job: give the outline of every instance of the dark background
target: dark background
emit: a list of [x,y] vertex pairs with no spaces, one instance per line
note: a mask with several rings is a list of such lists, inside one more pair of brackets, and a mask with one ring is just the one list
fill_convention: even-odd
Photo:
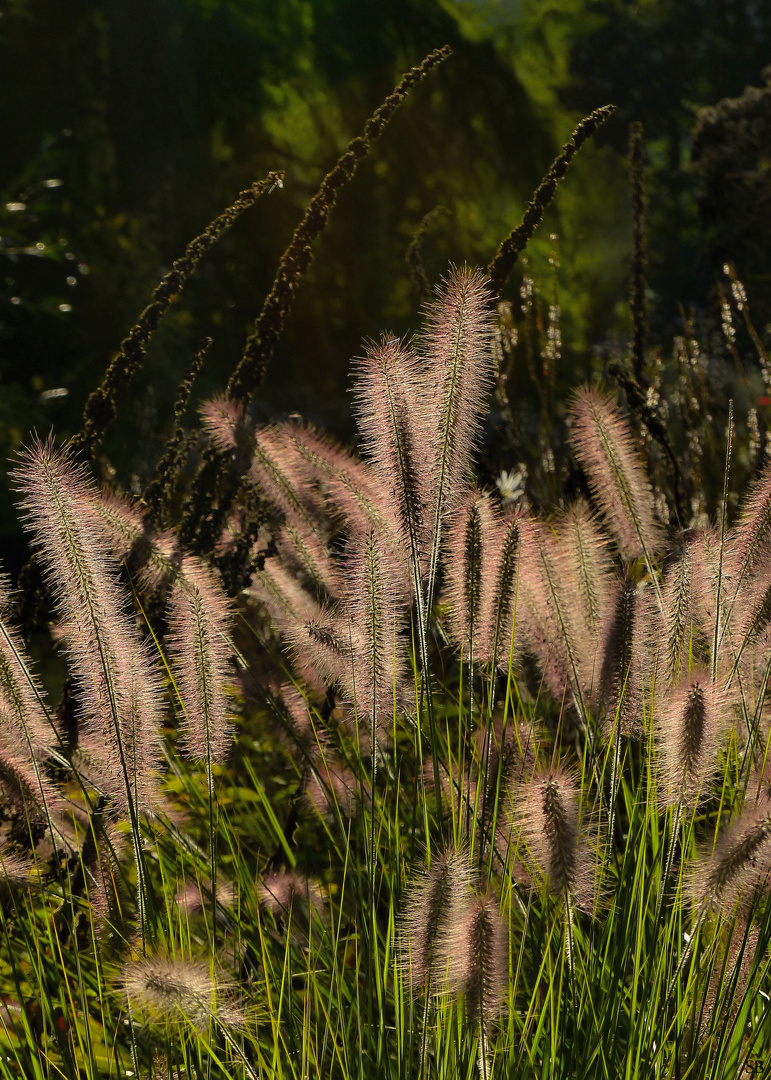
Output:
[[[677,330],[683,311],[709,312],[724,259],[734,260],[761,330],[771,318],[771,94],[762,71],[771,61],[771,4],[758,0],[391,0],[6,0],[0,7],[0,451],[8,457],[34,428],[67,436],[78,429],[83,403],[161,276],[193,237],[252,180],[277,167],[286,170],[286,185],[252,208],[203,263],[155,337],[146,368],[119,403],[119,418],[103,448],[124,483],[140,488],[169,431],[174,393],[203,335],[215,342],[197,386],[198,399],[224,389],[295,224],[322,177],[402,74],[433,48],[449,42],[455,54],[414,91],[340,198],[255,405],[262,417],[298,411],[347,438],[351,435],[346,373],[363,340],[386,328],[404,334],[419,326],[419,300],[404,263],[404,252],[424,213],[439,205],[448,208],[429,231],[424,250],[428,276],[436,281],[451,260],[486,266],[502,237],[518,222],[532,189],[581,116],[611,101],[619,111],[578,157],[528,252],[532,276],[549,292],[551,233],[556,233],[563,347],[558,385],[571,386],[602,364],[609,347],[627,348],[631,217],[626,158],[629,121],[642,120],[646,133],[651,342],[666,342]],[[0,491],[3,533],[13,526],[7,497]],[[504,294],[517,300],[521,269]]]

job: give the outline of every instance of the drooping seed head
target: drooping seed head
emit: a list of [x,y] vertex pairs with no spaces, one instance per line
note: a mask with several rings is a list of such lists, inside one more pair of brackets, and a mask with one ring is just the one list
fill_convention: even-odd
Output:
[[122,988],[135,1016],[143,1021],[164,1026],[177,1025],[187,1022],[202,1032],[208,1029],[210,1022],[229,1027],[241,1027],[244,1019],[243,1011],[236,1002],[232,988],[222,976],[213,971],[209,962],[160,955],[142,956],[125,964],[122,970]]

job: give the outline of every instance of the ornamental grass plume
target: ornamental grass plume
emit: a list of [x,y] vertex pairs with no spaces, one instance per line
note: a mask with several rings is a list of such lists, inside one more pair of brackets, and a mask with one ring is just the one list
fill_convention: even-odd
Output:
[[602,718],[606,734],[615,731],[629,738],[641,739],[644,731],[644,696],[653,684],[656,670],[656,632],[659,625],[650,586],[637,583],[630,573],[624,571],[616,580],[598,634],[598,654],[596,662],[595,709]]
[[419,360],[406,345],[392,337],[384,337],[380,342],[369,346],[364,357],[356,362],[353,370],[354,410],[361,436],[365,458],[388,491],[389,500],[399,524],[400,540],[412,561],[417,589],[425,571],[430,537],[427,533],[428,504],[431,478],[425,455],[431,415],[429,393]]
[[427,607],[430,611],[438,568],[441,538],[446,515],[472,483],[472,459],[480,434],[488,398],[495,383],[496,367],[492,347],[493,327],[491,295],[485,278],[479,271],[463,268],[454,270],[440,287],[437,299],[429,309],[426,328],[419,344],[429,389],[432,416],[426,426],[431,474],[430,484],[431,546],[428,574]]
[[62,618],[66,648],[85,725],[104,750],[107,793],[120,810],[132,817],[142,809],[152,812],[158,801],[159,727],[162,721],[162,687],[156,665],[127,613],[128,603],[117,577],[116,569],[98,543],[101,534],[94,526],[99,496],[84,467],[74,465],[65,451],[56,449],[51,441],[33,443],[12,475],[23,495],[22,510]]
[[557,543],[553,558],[557,578],[565,598],[564,615],[568,624],[568,634],[575,647],[577,669],[581,674],[581,691],[586,701],[590,700],[599,676],[596,660],[599,630],[611,599],[613,581],[608,538],[600,529],[595,517],[586,502],[579,500],[566,510],[557,526]]
[[504,999],[508,975],[508,948],[507,931],[496,900],[492,894],[481,895],[468,892],[458,898],[443,925],[437,948],[438,969],[445,977],[444,987],[452,993],[463,996],[468,1022],[479,1029],[478,1064],[480,1080],[488,1080],[492,1072],[488,1039],[491,1025],[500,1011]]
[[573,775],[561,767],[555,766],[548,769],[539,769],[523,782],[513,787],[510,793],[512,838],[520,837],[532,861],[534,868],[545,882],[549,892],[566,897],[569,905],[590,910],[594,900],[596,868],[587,842],[580,827],[580,789]]
[[660,802],[665,809],[673,809],[681,804],[692,812],[708,792],[708,784],[717,767],[725,736],[731,724],[730,705],[723,687],[713,682],[707,670],[695,668],[674,687],[665,692],[657,703],[655,711],[656,722],[655,739],[659,754]]
[[702,852],[693,865],[690,874],[690,889],[695,910],[700,919],[710,909],[714,909],[724,917],[729,916],[739,901],[746,904],[758,889],[767,886],[771,872],[771,800],[765,795],[757,804],[747,806],[719,837],[711,853]]
[[[494,556],[493,543],[496,538],[496,518],[489,494],[471,490],[452,514],[448,525],[444,559],[444,573],[449,611],[448,627],[451,640],[461,650],[468,661],[485,660],[490,650],[482,647],[482,640],[489,635],[489,628],[484,625],[483,619],[495,602],[490,595]],[[488,596],[482,599],[486,587]]]
[[171,592],[168,613],[169,629],[168,648],[175,668],[177,690],[183,707],[182,746],[185,753],[210,767],[212,763],[224,761],[232,743],[230,692],[232,684],[232,652],[229,632],[232,619],[230,606],[210,571],[198,560],[187,556],[182,559],[179,577]]
[[490,570],[483,577],[481,595],[481,629],[478,653],[479,662],[491,664],[491,670],[516,668],[522,641],[521,626],[524,620],[518,621],[517,610],[520,543],[520,519],[510,513],[499,521],[494,522],[490,537],[490,555],[487,560]]
[[278,871],[266,874],[257,885],[256,890],[261,906],[275,916],[287,920],[301,917],[310,918],[314,912],[320,917],[323,912],[323,897],[318,883],[301,874],[290,871]]
[[353,538],[349,545],[346,560],[344,617],[349,619],[352,667],[348,680],[349,705],[353,708],[358,724],[370,732],[373,751],[378,732],[385,735],[392,729],[395,714],[400,711],[407,679],[403,645],[399,633],[403,612],[396,582],[397,576],[388,548],[372,528],[363,536]]
[[445,925],[469,894],[471,882],[471,870],[467,850],[451,848],[432,856],[430,869],[424,872],[411,887],[405,900],[401,922],[401,950],[403,967],[408,971],[413,988],[435,989],[431,982],[437,974],[441,977],[444,973],[441,969],[445,959],[441,949]]
[[211,962],[158,954],[153,956],[142,956],[125,964],[122,969],[121,984],[123,992],[131,1008],[134,1019],[146,1024],[165,1027],[189,1024],[202,1033],[209,1029],[210,1024],[232,1029],[243,1027],[245,1016],[235,997],[232,986],[222,975],[212,968]]
[[653,493],[642,463],[636,451],[628,424],[612,401],[596,389],[584,387],[576,394],[571,412],[570,441],[577,458],[587,475],[592,494],[601,510],[622,556],[628,559],[644,557],[653,577],[654,557],[661,546],[662,534],[655,515]]

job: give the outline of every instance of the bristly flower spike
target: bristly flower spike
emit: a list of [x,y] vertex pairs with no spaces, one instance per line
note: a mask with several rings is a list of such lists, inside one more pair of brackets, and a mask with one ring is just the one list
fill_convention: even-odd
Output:
[[717,764],[722,745],[722,739],[730,724],[725,694],[722,688],[712,682],[706,670],[694,669],[678,686],[668,692],[657,706],[657,741],[659,746],[661,786],[660,799],[664,808],[673,809],[680,804],[692,811],[705,793],[705,786]]
[[621,555],[626,558],[644,557],[660,605],[660,589],[653,565],[653,557],[661,544],[661,533],[655,519],[653,493],[635,449],[629,428],[614,403],[596,389],[585,387],[577,393],[573,406],[570,440],[579,462],[586,472],[593,495],[597,501],[617,542]]
[[412,886],[404,906],[404,913],[401,920],[401,949],[403,967],[408,969],[412,986],[428,989],[441,959],[437,951],[445,923],[468,897],[471,880],[471,869],[466,850],[451,849],[432,857],[430,869]]
[[481,602],[481,630],[479,652],[480,661],[491,665],[493,672],[498,668],[507,669],[516,656],[521,634],[517,634],[518,621],[516,617],[520,542],[520,520],[515,516],[509,516],[494,524],[490,539],[490,571],[483,575]]
[[489,595],[487,605],[483,601],[483,591],[486,585],[488,593],[492,591],[491,570],[493,534],[496,522],[489,495],[475,490],[467,495],[451,516],[448,528],[447,544],[444,558],[448,600],[450,604],[449,627],[451,638],[470,662],[478,659],[483,631],[482,612],[491,607]]
[[423,562],[426,555],[425,522],[430,477],[425,456],[424,441],[427,405],[425,384],[421,377],[421,366],[417,358],[403,343],[392,337],[384,337],[380,343],[371,345],[354,367],[354,409],[365,453],[375,472],[385,484],[401,527],[402,541],[410,552],[418,586],[423,574]]
[[426,374],[434,401],[431,418],[426,428],[426,445],[431,448],[432,474],[430,507],[433,520],[430,524],[432,537],[427,590],[427,611],[431,607],[438,568],[440,543],[446,514],[462,495],[471,482],[472,457],[478,441],[489,394],[495,382],[496,368],[492,347],[493,327],[492,300],[486,280],[479,270],[455,269],[441,287],[437,300],[430,310],[422,345]]
[[173,588],[169,605],[169,621],[170,627],[169,650],[176,667],[179,693],[184,707],[183,746],[186,753],[207,765],[207,770],[226,756],[232,740],[228,694],[231,681],[231,651],[229,647],[230,609],[224,595],[208,569],[198,560],[188,556],[183,559],[178,583]]
[[490,1026],[498,1014],[504,998],[508,971],[507,931],[497,903],[492,895],[474,895],[467,892],[453,910],[444,924],[437,950],[438,970],[441,975],[443,964],[448,988],[451,992],[464,995],[468,1020],[478,1027],[479,1037],[478,1061],[480,1080],[489,1080],[491,1068],[488,1040]]
[[122,973],[123,990],[134,1012],[144,1020],[165,1025],[178,1025],[187,1022],[204,1033],[212,1021],[219,1027],[239,1028],[244,1022],[243,1012],[236,1002],[231,988],[224,978],[212,972],[210,963],[161,955],[143,956],[124,965]]

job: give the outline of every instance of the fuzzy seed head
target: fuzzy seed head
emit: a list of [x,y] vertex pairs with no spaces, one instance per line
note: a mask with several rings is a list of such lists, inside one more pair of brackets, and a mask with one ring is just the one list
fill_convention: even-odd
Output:
[[635,558],[656,552],[661,544],[660,530],[655,518],[653,494],[643,466],[636,452],[628,425],[612,400],[593,388],[585,387],[578,392],[573,405],[570,441],[579,462],[586,472],[591,489],[624,558]]
[[451,849],[444,853],[433,856],[430,870],[424,873],[413,885],[407,896],[401,921],[401,948],[404,968],[409,971],[413,987],[427,987],[429,978],[435,974],[437,963],[440,959],[437,949],[447,921],[469,895],[471,875],[467,851]]
[[716,767],[726,731],[730,723],[725,695],[721,688],[712,682],[707,671],[696,669],[673,689],[667,692],[657,708],[656,736],[659,750],[661,784],[660,799],[664,807],[673,808],[681,801],[692,811],[704,795],[709,780]]
[[203,1033],[212,1022],[229,1027],[240,1027],[243,1023],[243,1013],[236,1002],[229,984],[218,973],[213,973],[208,962],[158,955],[141,957],[124,965],[122,972],[123,991],[135,1014],[148,1023],[164,1026],[177,1025],[187,1022]]

